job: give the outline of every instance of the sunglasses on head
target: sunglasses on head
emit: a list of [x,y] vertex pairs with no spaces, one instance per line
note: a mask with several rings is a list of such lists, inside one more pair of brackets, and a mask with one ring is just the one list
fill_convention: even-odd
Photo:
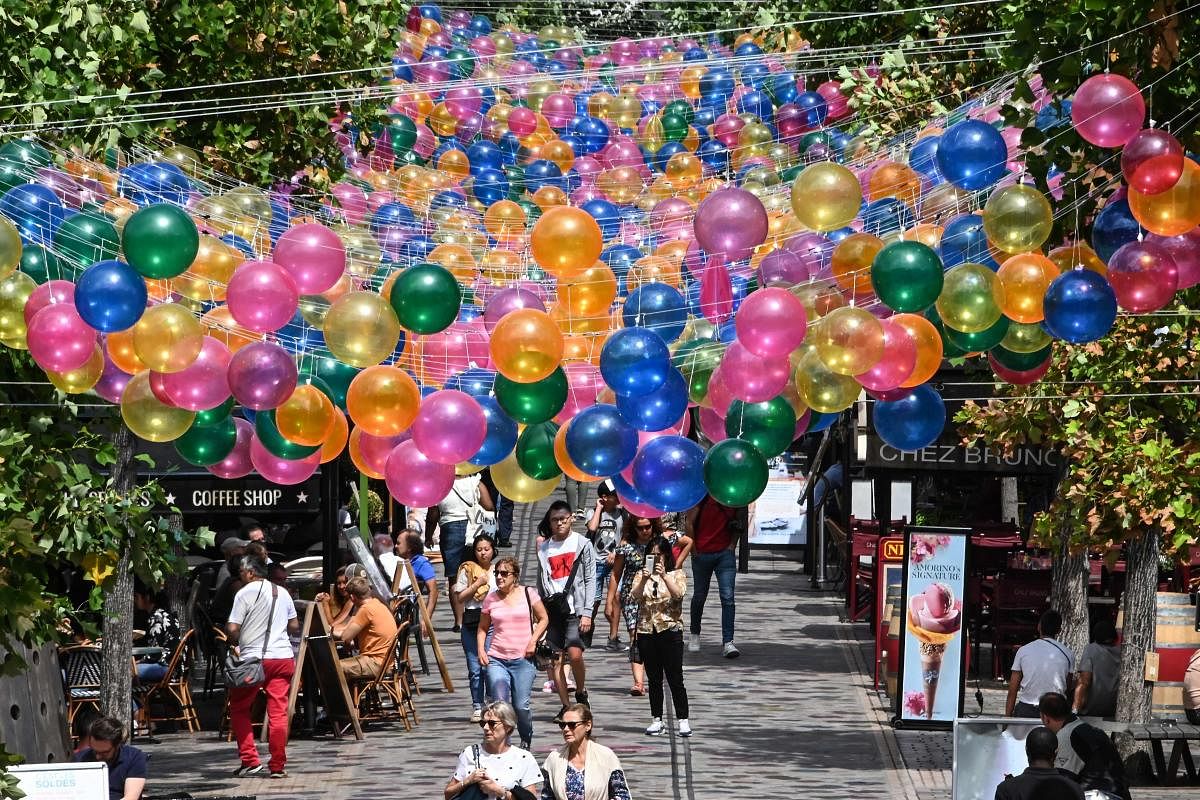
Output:
[[581,721],[569,721],[561,720],[556,722],[560,729],[569,729],[573,731],[585,722]]

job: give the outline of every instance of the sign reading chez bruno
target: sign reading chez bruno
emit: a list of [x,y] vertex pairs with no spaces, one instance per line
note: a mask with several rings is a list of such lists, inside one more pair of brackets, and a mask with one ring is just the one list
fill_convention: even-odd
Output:
[[1029,447],[1017,448],[1006,454],[1002,449],[981,445],[966,448],[957,440],[941,440],[918,451],[900,451],[873,434],[867,436],[866,468],[911,471],[954,471],[1002,473],[1007,474],[1056,473],[1062,457],[1055,451]]
[[321,511],[320,478],[315,475],[304,482],[293,486],[278,485],[256,475],[234,480],[222,480],[209,475],[163,475],[158,478],[165,492],[168,505],[175,505],[183,514],[224,513],[252,515],[317,513]]

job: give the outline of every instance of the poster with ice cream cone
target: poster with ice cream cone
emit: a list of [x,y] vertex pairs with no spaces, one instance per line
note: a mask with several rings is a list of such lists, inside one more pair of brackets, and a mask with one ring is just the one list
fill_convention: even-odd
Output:
[[901,670],[895,724],[949,728],[961,713],[963,698],[963,630],[966,614],[963,604],[966,580],[969,529],[942,528],[915,526],[907,531],[903,595],[904,601]]

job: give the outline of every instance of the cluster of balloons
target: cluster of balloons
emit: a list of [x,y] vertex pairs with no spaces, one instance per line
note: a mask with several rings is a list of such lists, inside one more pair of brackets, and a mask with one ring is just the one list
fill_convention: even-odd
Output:
[[[1069,117],[1082,137],[1101,147],[1120,147],[1124,187],[1096,219],[1089,241],[1054,242],[1051,203],[1020,177],[1020,129],[999,127],[999,97],[977,98],[936,124],[880,148],[857,130],[837,81],[811,84],[747,33],[728,47],[711,41],[654,39],[577,47],[570,30],[495,28],[486,17],[415,6],[393,61],[388,123],[360,130],[358,120],[341,112],[329,123],[345,155],[347,176],[316,203],[289,190],[214,184],[193,150],[175,146],[151,162],[102,164],[55,154],[33,140],[0,143],[0,342],[28,351],[62,392],[92,392],[116,404],[133,433],[150,441],[173,441],[181,457],[227,479],[256,471],[276,483],[297,483],[343,452],[408,506],[429,506],[448,495],[455,475],[489,467],[500,492],[522,503],[548,496],[564,473],[581,481],[612,478],[626,507],[649,516],[690,508],[706,493],[733,507],[753,502],[767,484],[767,463],[803,435],[826,427],[865,392],[873,398],[875,430],[900,450],[920,449],[940,436],[947,416],[941,397],[928,384],[946,357],[983,353],[1000,380],[1030,384],[1047,372],[1054,341],[1091,342],[1109,331],[1118,310],[1154,311],[1200,279],[1200,169],[1167,131],[1143,128],[1146,108],[1135,85],[1110,73],[1088,78],[1073,98]],[[1036,86],[1037,110],[1062,108]],[[1061,115],[1039,113],[1039,126],[1062,125]]]

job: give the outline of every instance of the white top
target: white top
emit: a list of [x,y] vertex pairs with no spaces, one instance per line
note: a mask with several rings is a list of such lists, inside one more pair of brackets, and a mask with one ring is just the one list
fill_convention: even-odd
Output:
[[[531,753],[519,747],[510,747],[503,754],[489,754],[482,745],[478,745],[479,755],[479,767],[487,771],[489,777],[507,790],[519,785],[527,788],[541,783],[543,778],[539,765]],[[453,779],[461,782],[476,769],[474,758],[474,747],[468,746],[459,756]],[[494,800],[498,796],[489,794],[487,798]]]
[[1074,672],[1074,658],[1067,646],[1053,639],[1041,638],[1020,647],[1015,656],[1012,669],[1023,673],[1018,692],[1017,701],[1036,706],[1042,694],[1049,692],[1057,692],[1065,695],[1067,687],[1067,676]]
[[[552,537],[544,541],[539,548],[539,558],[543,563],[542,578],[544,591],[549,595],[565,591],[576,558],[587,540],[578,533],[572,531],[565,539],[559,541]],[[572,592],[568,597],[572,615],[577,613]],[[582,581],[583,577],[576,571],[576,582]]]
[[393,581],[397,567],[401,560],[394,552],[379,554],[377,557],[387,576],[389,581]]
[[[460,568],[457,578],[453,588],[456,593],[464,591],[470,584],[467,571]],[[497,590],[493,563],[487,570],[487,586],[489,592]],[[472,596],[462,603],[463,608],[482,608],[483,601]]]
[[[267,634],[267,616],[270,611],[272,602],[272,583],[264,579],[253,581],[240,589],[235,596],[228,622],[241,626],[238,645],[242,657],[252,656],[257,657],[262,653],[264,638]],[[285,589],[279,587],[275,600],[274,615],[270,622],[265,659],[293,659],[294,655],[287,629],[290,620],[298,617],[291,597]]]
[[1057,733],[1058,747],[1054,766],[1059,769],[1065,769],[1076,775],[1082,770],[1085,762],[1079,756],[1071,744],[1070,738],[1073,730],[1084,721],[1078,717],[1063,726]]
[[440,514],[439,522],[450,522],[467,521],[470,517],[470,510],[477,503],[479,495],[480,475],[473,475],[456,478],[451,491],[443,501],[439,504]]

